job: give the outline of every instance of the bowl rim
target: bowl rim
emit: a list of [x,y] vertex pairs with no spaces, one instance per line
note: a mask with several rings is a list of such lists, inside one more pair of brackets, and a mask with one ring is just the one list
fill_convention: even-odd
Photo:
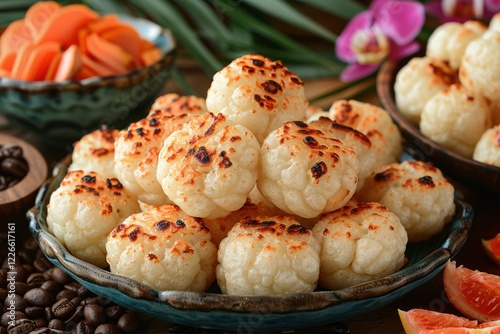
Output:
[[[455,256],[465,242],[472,224],[473,210],[470,204],[462,200],[459,194],[455,194],[456,212],[452,222],[455,226],[446,235],[440,236],[439,243],[424,257],[411,265],[405,266],[395,273],[385,277],[338,290],[315,291],[310,293],[290,294],[275,296],[237,296],[208,292],[164,291],[160,291],[131,279],[117,275],[72,256],[69,252],[48,229],[43,217],[43,206],[47,204],[51,192],[57,187],[71,160],[69,155],[54,168],[53,176],[47,179],[40,189],[37,196],[36,205],[28,211],[29,229],[39,244],[42,250],[51,261],[69,273],[75,275],[83,281],[114,289],[120,293],[136,299],[163,303],[182,311],[219,311],[235,313],[257,313],[270,312],[279,314],[319,310],[349,302],[364,300],[391,294],[405,286],[428,280],[444,267],[448,260]],[[311,303],[303,303],[304,299]]]
[[132,22],[142,22],[157,28],[159,32],[155,39],[150,41],[154,43],[159,36],[163,36],[167,38],[168,42],[168,48],[162,51],[162,57],[153,63],[147,66],[139,67],[127,72],[106,76],[92,77],[81,80],[75,80],[71,79],[59,82],[53,81],[26,81],[4,77],[0,77],[0,89],[15,89],[32,92],[48,90],[74,90],[76,87],[83,88],[105,85],[124,78],[131,78],[143,75],[143,73],[153,73],[158,71],[157,68],[162,66],[170,57],[175,51],[177,47],[177,42],[170,30],[152,21],[146,19],[125,14],[117,14],[118,19],[133,25]]
[[47,179],[48,167],[46,162],[40,151],[33,146],[33,145],[22,139],[12,135],[4,133],[0,133],[0,145],[11,144],[21,147],[23,151],[23,157],[28,165],[28,172],[17,184],[12,187],[7,188],[0,192],[0,206],[11,204],[27,197],[34,193],[44,182]]
[[497,177],[500,179],[500,167],[480,162],[460,155],[446,148],[440,144],[423,135],[417,127],[403,116],[399,111],[396,105],[394,96],[394,83],[398,70],[412,58],[406,58],[398,60],[387,59],[382,65],[378,73],[376,80],[376,87],[379,99],[384,107],[390,114],[399,127],[406,131],[413,137],[421,141],[422,145],[436,149],[447,158],[454,159],[461,163],[484,169],[491,173],[498,173]]

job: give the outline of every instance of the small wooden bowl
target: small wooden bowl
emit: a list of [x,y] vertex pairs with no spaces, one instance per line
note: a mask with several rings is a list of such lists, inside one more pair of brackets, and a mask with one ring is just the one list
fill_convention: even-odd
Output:
[[21,147],[23,151],[23,156],[27,163],[29,169],[27,175],[15,185],[0,192],[0,217],[2,217],[2,221],[0,224],[0,233],[6,233],[9,229],[8,224],[14,223],[16,227],[15,231],[20,233],[24,230],[28,230],[27,225],[26,212],[34,205],[37,192],[41,185],[46,180],[48,171],[47,164],[44,158],[38,150],[30,144],[23,140],[7,134],[0,134],[0,145],[12,144]]
[[389,113],[400,129],[411,155],[420,160],[432,162],[447,175],[459,183],[466,185],[473,189],[496,195],[500,194],[500,167],[485,164],[472,159],[463,157],[435,142],[421,133],[418,127],[413,124],[400,113],[396,105],[394,91],[395,78],[400,69],[410,60],[404,59],[400,61],[393,61],[389,60],[384,63],[379,71],[377,78],[377,91],[381,104]]

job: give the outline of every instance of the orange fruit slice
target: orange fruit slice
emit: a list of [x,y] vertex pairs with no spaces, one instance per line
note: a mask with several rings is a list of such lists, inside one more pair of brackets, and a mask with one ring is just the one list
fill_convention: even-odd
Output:
[[22,80],[23,73],[25,65],[29,59],[30,55],[35,47],[31,42],[28,42],[23,44],[20,48],[16,58],[13,65],[11,73],[11,77],[15,79]]
[[400,319],[406,334],[468,334],[466,333],[475,334],[500,334],[500,321],[491,322],[480,324],[475,320],[472,320],[451,314],[436,312],[423,309],[413,309],[406,312],[398,309]]
[[496,236],[490,239],[482,239],[482,244],[483,248],[488,256],[499,266],[500,266],[500,234],[499,232]]
[[82,62],[83,66],[88,68],[99,76],[110,76],[116,74],[113,70],[109,68],[105,65],[93,59],[87,55],[83,54],[82,55]]
[[46,72],[44,80],[50,81],[54,81],[55,79],[56,74],[60,64],[63,52],[61,51],[54,55],[54,56],[50,63],[48,68]]
[[90,33],[86,39],[86,45],[88,52],[91,56],[107,66],[108,68],[112,69],[116,73],[123,73],[128,71],[134,67],[134,61],[131,55],[129,54],[120,47],[112,43],[105,40],[95,33]]
[[137,31],[133,27],[123,23],[119,23],[109,29],[99,34],[102,38],[108,41],[121,47],[125,51],[133,57],[135,64],[140,64],[140,48],[141,38]]
[[109,14],[100,17],[95,21],[88,24],[87,28],[93,32],[94,32],[99,34],[109,29],[114,27],[119,23],[118,16],[115,14]]
[[397,310],[402,324],[405,330],[406,334],[412,334],[429,333],[433,330],[447,328],[475,328],[479,325],[477,321],[454,315],[421,309],[414,309],[407,311]]
[[8,52],[10,53],[4,52],[6,53],[2,53],[0,57],[0,69],[10,72],[12,70],[17,54],[16,52]]
[[35,45],[31,51],[28,58],[26,62],[20,79],[28,81],[39,81],[44,80],[48,68],[53,58],[59,53],[61,49],[61,45],[56,42],[47,42],[40,45]]
[[39,33],[34,40],[35,44],[40,44],[49,41],[55,41],[61,43],[64,49],[68,48],[71,44],[78,44],[78,32],[80,29],[98,18],[98,14],[87,7],[87,6],[79,4],[72,4],[61,8],[52,15],[43,26]]
[[21,19],[11,22],[7,27],[3,33],[0,38],[0,49],[1,53],[8,53],[17,52],[27,41],[31,41],[33,38],[32,34],[30,30],[26,25],[25,19]]
[[469,269],[462,266],[457,268],[455,262],[448,261],[443,272],[443,280],[445,291],[450,301],[463,315],[481,322],[500,320],[500,276]]
[[51,16],[61,8],[61,5],[54,1],[39,1],[30,6],[25,15],[26,26],[29,28],[33,36],[36,36],[42,29],[42,28]]
[[72,45],[64,51],[54,79],[56,81],[62,81],[70,79],[74,77],[74,76],[79,70],[82,65],[81,54],[79,49],[76,45]]
[[141,60],[144,65],[144,66],[148,66],[158,61],[162,57],[162,53],[158,48],[154,47],[141,52]]

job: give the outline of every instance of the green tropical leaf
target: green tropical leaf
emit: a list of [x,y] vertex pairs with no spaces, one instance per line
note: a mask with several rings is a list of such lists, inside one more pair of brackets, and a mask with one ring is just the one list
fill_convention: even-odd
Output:
[[[253,16],[238,8],[232,7],[228,7],[227,15],[232,19],[234,23],[263,36],[282,47],[291,52],[296,52],[302,55],[305,62],[311,62],[320,64],[330,71],[332,72],[339,73],[341,69],[338,64],[336,64],[320,56],[306,47],[296,42],[288,36],[269,25],[264,25]],[[225,2],[219,0],[219,6],[228,6]],[[285,62],[285,59],[280,59]]]
[[25,12],[26,11],[1,11],[0,14],[0,26],[3,27],[7,26],[7,25],[13,21],[24,18]]
[[167,1],[149,0],[130,0],[135,6],[164,26],[170,29],[176,38],[184,47],[190,51],[192,57],[197,60],[200,65],[207,74],[214,74],[223,66],[218,60],[203,43],[195,32],[184,20],[181,14],[174,6]]
[[103,13],[107,13],[126,14],[130,15],[131,11],[119,1],[109,0],[83,0],[83,3],[87,5],[92,8],[98,12]]
[[0,8],[1,14],[4,14],[3,11],[13,11],[17,9],[25,9],[25,10],[38,1],[36,0],[4,0],[0,1]]
[[328,13],[332,14],[337,17],[345,19],[350,19],[361,11],[366,10],[366,6],[352,0],[332,0],[328,1],[322,0],[298,0],[298,1],[317,8]]
[[244,3],[252,6],[272,17],[275,17],[297,27],[316,34],[331,42],[335,42],[337,36],[322,26],[316,23],[315,21],[304,15],[299,11],[288,3],[282,0],[263,1],[261,0],[244,0]]
[[227,44],[232,42],[232,36],[230,30],[222,22],[221,17],[217,16],[217,13],[206,2],[197,0],[175,0],[178,6],[182,7],[187,14],[192,18],[195,25],[199,26],[200,30],[199,34],[201,34],[211,40]]

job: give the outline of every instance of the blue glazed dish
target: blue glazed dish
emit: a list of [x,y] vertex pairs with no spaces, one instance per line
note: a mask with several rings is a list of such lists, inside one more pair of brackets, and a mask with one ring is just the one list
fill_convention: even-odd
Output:
[[30,231],[49,260],[91,291],[127,308],[135,310],[154,317],[185,325],[214,329],[243,331],[270,330],[286,330],[320,326],[337,322],[378,309],[398,299],[431,279],[443,269],[449,259],[453,258],[464,244],[471,226],[473,214],[471,206],[456,196],[456,215],[440,234],[424,242],[408,244],[406,252],[408,263],[399,271],[389,276],[347,288],[333,291],[316,291],[311,293],[293,294],[278,296],[234,296],[222,295],[215,286],[205,293],[170,291],[158,291],[136,281],[116,275],[74,257],[68,251],[48,230],[46,222],[46,209],[51,194],[59,185],[70,162],[69,156],[54,171],[53,176],[40,189],[35,205],[28,213]]
[[62,146],[70,144],[79,139],[85,134],[104,125],[113,128],[119,128],[129,124],[133,120],[139,119],[143,117],[170,76],[176,48],[175,40],[170,32],[154,23],[144,19],[120,15],[119,19],[134,26],[142,38],[154,43],[162,51],[162,57],[156,62],[146,67],[138,68],[132,71],[122,74],[103,77],[93,77],[79,81],[69,80],[62,82],[45,81],[35,82],[29,82],[0,77],[0,112],[13,124],[34,133],[38,139],[49,145]]

